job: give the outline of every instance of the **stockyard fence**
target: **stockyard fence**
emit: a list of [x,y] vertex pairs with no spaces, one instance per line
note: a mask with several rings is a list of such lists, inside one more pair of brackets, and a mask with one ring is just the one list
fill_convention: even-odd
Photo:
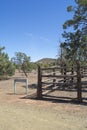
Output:
[[[38,78],[37,93],[37,99],[42,99],[44,94],[43,95],[43,90],[48,90],[45,88],[49,87],[51,91],[52,90],[53,90],[57,88],[58,86],[61,90],[62,87],[63,91],[66,87],[72,86],[76,86],[75,87],[77,93],[76,102],[77,100],[80,104],[81,103],[83,98],[82,97],[82,85],[83,83],[84,85],[84,81],[82,84],[82,77],[83,78],[87,77],[86,70],[87,70],[87,66],[81,66],[79,62],[77,62],[76,65],[73,65],[69,67],[68,68],[66,64],[65,64],[60,67],[61,66],[57,67],[47,68],[40,68],[42,67],[38,66]],[[86,81],[85,84],[87,84]]]

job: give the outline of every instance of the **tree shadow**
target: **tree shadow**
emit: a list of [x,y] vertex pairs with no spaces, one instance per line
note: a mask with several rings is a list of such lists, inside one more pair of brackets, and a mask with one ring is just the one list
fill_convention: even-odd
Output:
[[[33,89],[37,89],[37,84],[32,84],[28,85],[28,88]],[[22,85],[23,88],[26,88],[26,85]]]
[[21,99],[28,99],[37,100],[37,94],[35,93],[31,94],[20,98]]
[[22,93],[15,93],[17,94],[11,93],[7,93],[7,95],[26,95],[26,92]]
[[37,89],[37,84],[32,84],[28,85],[28,88],[33,89]]

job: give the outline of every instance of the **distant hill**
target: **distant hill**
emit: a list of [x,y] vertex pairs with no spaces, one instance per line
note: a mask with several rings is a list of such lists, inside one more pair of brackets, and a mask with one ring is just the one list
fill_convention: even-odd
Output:
[[50,58],[43,58],[39,60],[35,63],[47,64],[53,63],[56,62],[56,59]]

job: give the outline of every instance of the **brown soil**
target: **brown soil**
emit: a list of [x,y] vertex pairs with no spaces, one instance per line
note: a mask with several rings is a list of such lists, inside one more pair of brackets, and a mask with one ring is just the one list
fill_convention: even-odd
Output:
[[86,130],[87,128],[87,95],[86,90],[84,91],[83,96],[84,98],[83,103],[79,104],[73,101],[72,99],[76,98],[76,92],[68,91],[55,91],[46,96],[43,100],[37,100],[34,98],[36,94],[37,78],[37,73],[35,72],[29,74],[29,84],[28,95],[26,95],[26,92],[25,83],[17,83],[16,86],[17,86],[16,95],[14,95],[14,78],[20,76],[24,76],[19,74],[18,72],[15,76],[8,80],[0,81],[0,129],[3,130],[29,130],[47,130],[51,129],[60,130]]

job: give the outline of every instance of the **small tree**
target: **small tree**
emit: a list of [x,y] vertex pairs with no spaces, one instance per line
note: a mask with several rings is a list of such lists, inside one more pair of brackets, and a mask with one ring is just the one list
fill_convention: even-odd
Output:
[[16,56],[12,58],[12,62],[15,63],[16,66],[19,71],[22,70],[27,78],[27,72],[31,70],[30,57],[28,56],[24,53],[20,52],[16,52],[15,55]]

